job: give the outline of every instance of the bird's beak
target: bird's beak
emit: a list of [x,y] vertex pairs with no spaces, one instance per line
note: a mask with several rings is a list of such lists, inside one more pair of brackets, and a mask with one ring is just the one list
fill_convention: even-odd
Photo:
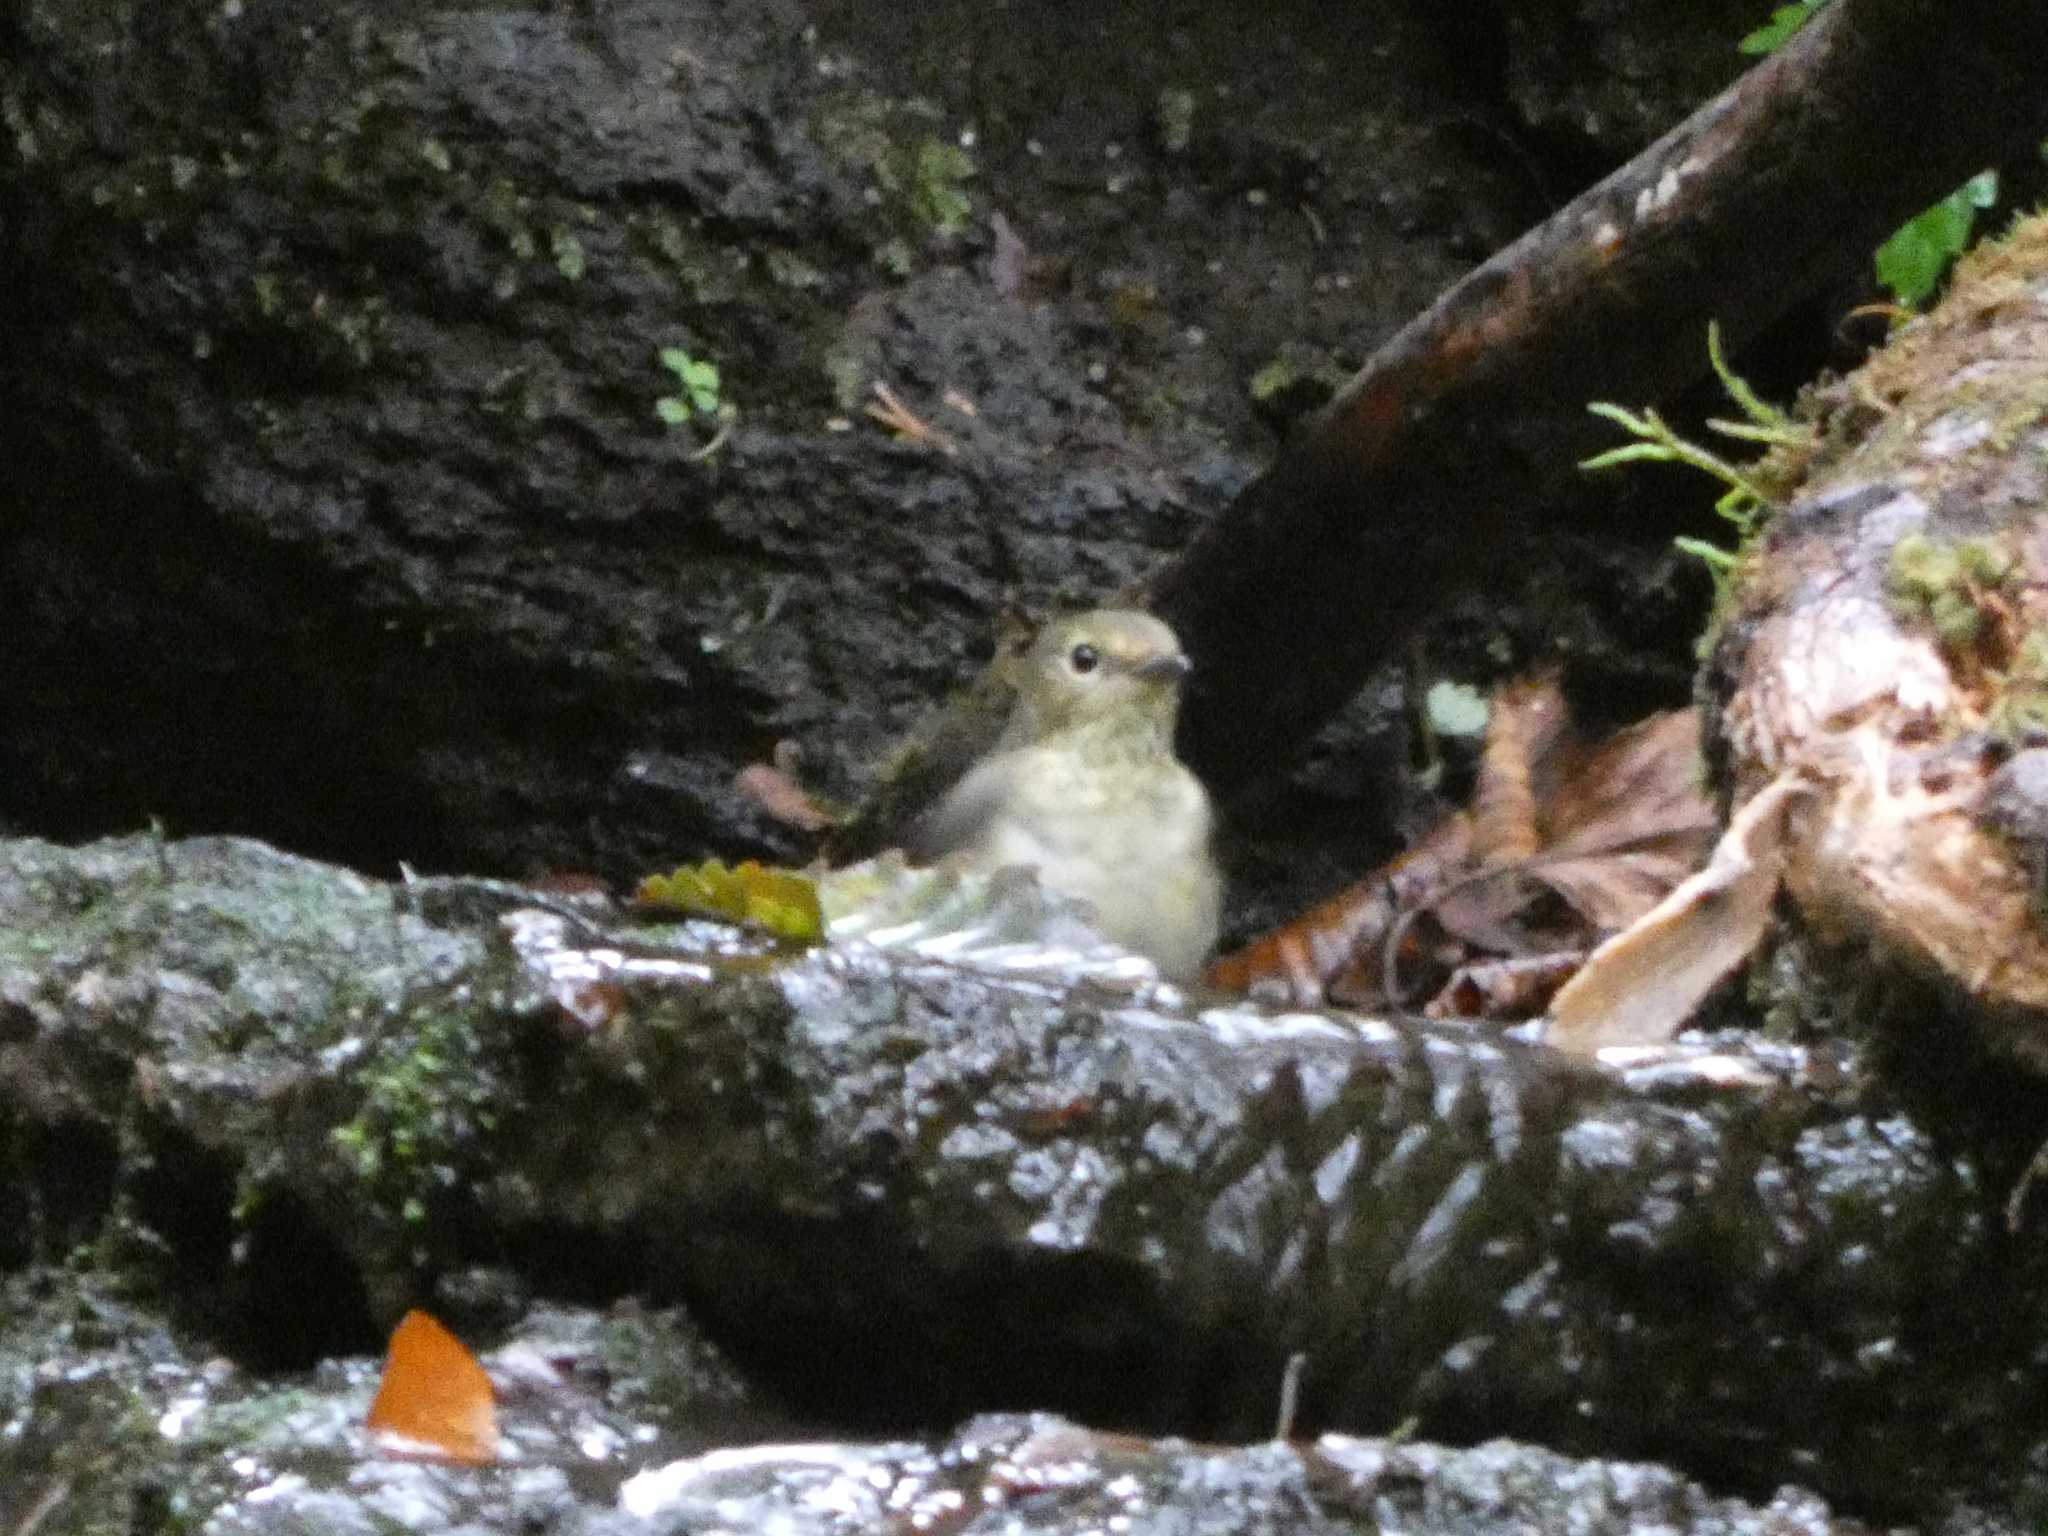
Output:
[[1186,655],[1176,651],[1151,658],[1134,669],[1134,675],[1144,680],[1158,682],[1176,682],[1186,677],[1192,669],[1192,663]]

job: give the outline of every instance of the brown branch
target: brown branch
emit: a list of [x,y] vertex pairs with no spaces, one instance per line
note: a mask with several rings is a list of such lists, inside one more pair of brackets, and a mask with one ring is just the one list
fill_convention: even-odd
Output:
[[1835,0],[1795,40],[1632,161],[1461,280],[1381,348],[1357,377],[1148,589],[1151,604],[1175,626],[1198,663],[1181,741],[1185,756],[1213,785],[1226,790],[1279,763],[1339,705],[1451,582],[1484,565],[1509,512],[1559,504],[1556,488],[1585,445],[1587,398],[1659,399],[1703,372],[1705,323],[1716,318],[1737,342],[1786,310],[1829,276],[1857,267],[1891,228],[1971,174],[2048,130],[2048,5],[2036,0]]

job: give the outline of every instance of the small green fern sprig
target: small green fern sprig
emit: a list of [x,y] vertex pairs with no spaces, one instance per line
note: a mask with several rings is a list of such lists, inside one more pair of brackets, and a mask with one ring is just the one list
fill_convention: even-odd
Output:
[[[1714,510],[1735,529],[1738,544],[1732,549],[1686,536],[1674,540],[1675,546],[1705,563],[1714,579],[1717,610],[1726,596],[1729,575],[1775,505],[1773,498],[1736,464],[1705,447],[1679,435],[1653,407],[1635,413],[1611,402],[1590,402],[1588,411],[1621,427],[1637,440],[1582,460],[1579,467],[1591,472],[1644,461],[1681,463],[1711,475],[1726,487]],[[1710,365],[1728,397],[1742,413],[1742,419],[1709,418],[1706,427],[1725,438],[1775,447],[1809,443],[1813,430],[1762,398],[1726,362],[1718,322],[1708,323],[1707,343]]]

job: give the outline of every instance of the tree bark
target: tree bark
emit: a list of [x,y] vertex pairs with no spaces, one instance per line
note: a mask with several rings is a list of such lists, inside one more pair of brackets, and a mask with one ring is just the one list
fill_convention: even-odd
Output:
[[2048,1069],[2048,748],[2048,321],[2048,220],[2036,217],[1965,261],[1949,297],[1861,370],[1824,393],[1809,466],[1788,449],[1761,469],[1804,468],[1798,491],[1745,562],[1704,683],[1714,722],[1709,737],[1722,781],[1738,804],[1785,779],[1800,787],[1786,814],[1786,885],[1804,929],[1847,951],[1852,979],[1902,970],[1939,977],[1973,1017],[2038,1068]]

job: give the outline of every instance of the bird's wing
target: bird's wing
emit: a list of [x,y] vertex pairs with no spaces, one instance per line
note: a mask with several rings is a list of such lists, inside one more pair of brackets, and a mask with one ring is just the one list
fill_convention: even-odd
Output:
[[906,851],[914,858],[928,863],[978,843],[1008,802],[1010,787],[1019,766],[1016,753],[1001,753],[978,764],[956,783],[941,802],[917,820],[906,839]]

